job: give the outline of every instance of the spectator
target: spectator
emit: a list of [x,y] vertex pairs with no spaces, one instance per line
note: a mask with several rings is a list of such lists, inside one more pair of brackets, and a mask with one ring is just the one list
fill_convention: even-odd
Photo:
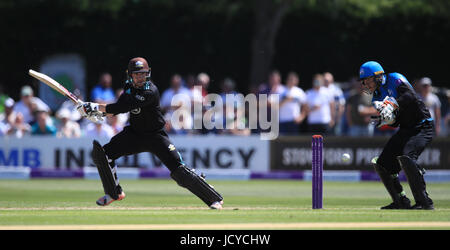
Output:
[[184,78],[186,79],[185,82],[185,87],[189,89],[192,89],[196,84],[196,78],[193,74],[189,74]]
[[324,85],[324,77],[320,74],[316,74],[313,78],[312,88],[306,92],[306,100],[308,113],[307,123],[309,132],[312,133],[327,134],[330,127],[333,127],[334,123],[332,119],[333,102],[332,101],[329,94],[325,92],[325,89],[321,87]]
[[[260,92],[260,94],[267,94],[268,96],[268,107],[270,107],[274,101],[275,94],[276,95],[280,95],[286,91],[286,88],[282,85],[281,80],[281,74],[276,69],[269,74],[268,85],[267,87]],[[269,111],[268,114],[270,113]]]
[[306,111],[304,107],[306,103],[306,94],[302,89],[298,87],[299,82],[299,78],[297,74],[293,72],[290,72],[287,77],[286,86],[286,90],[281,96],[280,108],[279,112],[280,130],[280,134],[291,135],[295,135],[299,133],[299,124],[303,121],[306,116]]
[[[202,107],[202,112],[204,112],[203,107],[203,93],[202,95],[203,88],[201,85],[197,85],[197,80],[195,76],[191,74],[189,74],[186,78],[186,86],[188,89],[191,102],[191,108],[190,112],[194,115],[194,106],[198,106]],[[193,116],[193,118],[191,114],[192,120],[192,124],[203,124],[203,122],[202,117],[198,116]],[[191,133],[197,133],[200,131],[196,130],[192,130],[188,132]],[[194,119],[195,118],[198,120],[194,121]]]
[[62,108],[57,112],[56,117],[60,119],[60,123],[59,128],[57,131],[57,137],[62,138],[60,137],[69,138],[78,138],[81,136],[81,132],[79,124],[76,122],[71,120],[71,111],[65,108]]
[[[199,85],[197,85],[195,76],[191,75],[188,75],[186,78],[186,87],[189,91],[190,98],[191,100],[192,108],[195,103],[202,105],[203,100],[202,91],[200,91],[204,88]],[[200,87],[202,88],[198,88],[198,87]]]
[[235,91],[235,82],[230,78],[225,78],[221,85],[221,91],[220,95],[223,106],[223,115],[224,127],[225,127],[227,119],[232,119],[234,122],[236,114],[237,115],[245,115],[244,113],[245,111],[243,107],[243,104],[240,99],[235,98],[236,102],[231,103],[234,105],[227,108],[227,95],[230,95],[234,97],[239,94],[239,93]]
[[105,122],[100,122],[94,123],[90,122],[86,125],[85,130],[85,136],[88,137],[96,139],[104,138],[108,138],[108,139],[114,136],[114,130]]
[[7,133],[9,129],[10,125],[9,127],[9,124],[5,123],[2,121],[0,121],[0,136],[4,136],[8,134]]
[[22,113],[18,112],[15,116],[14,121],[11,125],[7,127],[7,135],[11,135],[17,137],[17,138],[21,138],[25,136],[30,134],[31,130],[31,126],[27,123],[25,122],[24,117]]
[[48,112],[44,110],[38,110],[35,115],[36,119],[36,123],[33,124],[31,128],[31,134],[34,135],[51,135],[55,136],[57,131],[56,127],[52,125],[50,125],[47,121],[49,118]]
[[246,121],[244,120],[246,119],[241,119],[241,121],[239,121],[237,116],[236,116],[232,119],[227,119],[226,123],[226,129],[219,130],[218,129],[217,134],[226,135],[230,135],[247,136],[251,134],[251,130],[247,127],[239,128],[238,125],[239,124]]
[[330,94],[333,102],[334,110],[332,110],[332,115],[331,119],[335,122],[334,126],[329,131],[336,135],[340,135],[342,130],[342,122],[343,114],[345,110],[345,100],[344,95],[342,89],[337,86],[334,82],[334,76],[329,72],[325,72],[323,76],[324,78],[324,84],[323,88],[325,88],[327,93]]
[[421,92],[421,87],[422,87],[420,83],[420,79],[415,79],[412,81],[412,85],[416,93],[420,94]]
[[[168,125],[172,126],[172,130],[176,131],[184,129],[192,129],[191,103],[191,93],[186,87],[182,86],[182,80],[180,75],[176,74],[171,77],[171,87],[163,92],[161,100],[161,106],[163,113],[165,113],[166,120],[170,121]],[[177,120],[177,124],[172,124],[173,120]],[[171,117],[175,114],[173,113],[176,112],[175,117]]]
[[14,103],[15,103],[13,99],[11,98],[7,98],[4,102],[3,107],[3,111],[5,112],[0,113],[0,136],[2,136],[7,135],[9,130],[14,122],[15,118],[15,112],[13,111]]
[[5,101],[10,97],[6,95],[3,91],[3,86],[1,82],[0,85],[0,114],[4,113],[5,103]]
[[[170,88],[164,91],[161,97],[161,108],[164,114],[171,114],[177,109],[184,105],[190,105],[190,93],[188,89],[183,86],[182,85],[182,79],[180,75],[176,74],[171,77],[171,79]],[[179,94],[183,94],[183,96],[180,95],[181,99],[176,99],[180,101],[175,104],[177,105],[173,105],[174,100],[173,97]]]
[[[208,90],[210,82],[210,78],[208,74],[207,74],[203,72],[197,75],[196,84],[196,88],[201,87],[202,104],[206,101],[205,98],[208,94]],[[193,130],[197,133],[203,134],[207,134],[211,132],[215,132],[215,129],[209,130],[211,129],[207,129],[204,125],[204,122],[198,119],[193,122],[194,125],[199,124],[197,125],[201,124],[202,128],[199,130]],[[213,107],[209,107],[205,105],[202,105],[202,117],[205,117],[205,120],[210,121],[214,120],[216,118],[214,117],[210,117],[209,114],[211,115],[214,114],[210,112],[206,113]],[[194,102],[198,102],[197,97],[194,101]],[[199,94],[197,93],[192,93],[195,94]],[[194,117],[198,118],[199,116]]]
[[351,81],[352,83],[353,89],[348,99],[346,106],[346,118],[349,128],[348,132],[349,136],[357,137],[362,136],[373,136],[373,127],[371,127],[370,122],[371,121],[370,116],[377,115],[377,111],[372,105],[371,100],[371,96],[364,94],[363,90],[363,86],[355,78]]
[[[118,126],[125,127],[129,119],[129,113],[122,113],[115,115],[118,117],[117,124],[118,122]],[[116,97],[115,102],[117,102],[117,101],[122,93],[123,93],[124,89],[122,88],[118,88],[115,93]]]
[[439,135],[441,131],[441,102],[440,102],[438,97],[433,93],[432,92],[432,82],[430,78],[426,77],[419,79],[420,88],[419,86],[420,93],[419,94],[421,98],[429,110],[432,118],[434,119],[435,123],[436,136],[437,135]]
[[120,123],[118,115],[109,115],[106,117],[108,125],[112,127],[114,135],[118,134],[119,132],[123,130],[124,126]]
[[[221,91],[220,96],[223,104],[222,117],[215,117],[218,119],[222,119],[224,129],[220,129],[216,131],[219,134],[242,135],[249,135],[250,131],[247,127],[247,122],[243,100],[234,97],[240,94],[235,91],[235,82],[230,78],[225,78],[221,85]],[[227,95],[233,96],[233,102],[227,103]]]
[[[21,90],[21,100],[15,104],[14,109],[15,112],[19,112],[22,113],[25,122],[30,124],[34,122],[36,118],[32,115],[38,110],[49,112],[50,112],[50,109],[47,104],[46,104],[39,98],[34,96],[34,92],[30,86],[24,86]],[[50,120],[47,121],[50,122]]]
[[[268,99],[267,106],[267,121],[272,120],[271,115],[271,110],[270,110],[272,105],[276,99],[277,94],[278,96],[285,92],[285,87],[282,85],[281,80],[281,75],[278,70],[272,70],[269,74],[267,83],[263,83],[258,86],[258,99],[260,99],[262,94],[263,95],[267,95]],[[263,131],[263,129],[261,129],[260,124],[258,124],[258,128],[252,130],[252,133],[259,133]],[[260,107],[260,102],[259,100],[257,104],[258,106],[258,110],[263,107]],[[251,112],[258,112],[255,110],[256,111],[250,110],[248,111]],[[278,107],[276,108],[279,108],[279,104],[278,102]]]
[[[446,114],[443,119],[444,119],[444,127],[445,133],[444,135],[450,136],[450,109],[448,109]],[[447,102],[450,103],[450,90],[446,90],[446,92]]]
[[10,124],[14,123],[16,113],[14,110],[14,105],[15,103],[13,99],[11,98],[7,98],[4,103],[4,112],[0,114],[0,122],[2,122],[6,124]]
[[235,91],[235,87],[236,85],[234,81],[230,78],[225,78],[221,86],[221,91],[220,95],[222,99],[223,104],[227,103],[226,102],[226,95],[229,94],[235,95],[239,93]]
[[113,103],[115,100],[115,94],[112,88],[112,77],[108,72],[107,74],[106,72],[101,74],[99,80],[99,84],[95,86],[93,90],[91,92],[91,100],[94,102],[104,104]]
[[[224,124],[224,129],[220,130],[216,130],[218,134],[232,135],[247,136],[251,134],[251,130],[247,127],[248,123],[246,118],[244,115],[244,111],[242,107],[238,106],[232,110],[232,115],[228,114],[223,116]],[[226,114],[226,108],[224,105],[224,109],[223,114]]]
[[188,75],[186,78],[186,86],[189,90],[189,94],[191,98],[192,110],[193,112],[194,108],[194,105],[203,105],[203,95],[202,90],[203,92],[203,88],[202,86],[197,84],[197,78],[193,75]]
[[190,131],[189,129],[188,129],[192,122],[189,119],[187,123],[184,117],[188,117],[187,115],[179,116],[178,118],[177,125],[179,126],[174,127],[172,123],[172,116],[168,114],[167,113],[164,117],[164,118],[166,122],[164,128],[168,134],[172,134],[185,135],[191,132]]
[[269,74],[268,85],[261,85],[261,89],[260,94],[270,94],[268,95],[275,94],[281,94],[285,92],[285,87],[282,85],[281,80],[281,75],[278,70],[274,70]]
[[210,78],[208,74],[201,72],[203,73],[199,73],[197,77],[197,85],[201,86],[202,88],[202,96],[204,97],[208,94],[208,90],[210,82]]

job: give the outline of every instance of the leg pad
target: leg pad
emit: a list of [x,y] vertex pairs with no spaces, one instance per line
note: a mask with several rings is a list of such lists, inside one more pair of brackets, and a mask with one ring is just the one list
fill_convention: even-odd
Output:
[[222,196],[217,192],[216,192],[214,188],[205,181],[204,178],[199,176],[192,170],[183,165],[182,165],[172,171],[170,175],[176,181],[179,186],[186,188],[202,200],[206,205],[210,206],[215,202],[219,201],[219,202],[223,200]]
[[423,175],[425,171],[418,166],[415,161],[414,161],[409,157],[405,155],[397,157],[398,162],[405,173],[416,203],[424,206],[428,206],[433,204],[432,200],[428,197],[428,193],[426,191],[426,186]]
[[390,195],[394,203],[398,203],[400,200],[401,196],[404,196],[404,193],[398,177],[398,174],[391,174],[386,171],[381,165],[375,163],[373,165],[375,169],[386,189]]
[[117,178],[116,167],[111,168],[109,164],[108,159],[103,148],[98,141],[94,140],[93,143],[93,149],[92,156],[94,163],[96,166],[100,176],[104,190],[105,194],[110,195],[113,199],[117,200],[122,192],[122,190],[119,184],[119,179]]

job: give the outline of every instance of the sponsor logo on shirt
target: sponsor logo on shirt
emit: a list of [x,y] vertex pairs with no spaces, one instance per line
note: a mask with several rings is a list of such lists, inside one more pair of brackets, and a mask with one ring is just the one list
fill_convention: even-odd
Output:
[[135,98],[141,101],[144,101],[145,99],[146,98],[140,95],[135,95]]
[[141,112],[141,108],[137,108],[130,111],[132,114],[136,114],[135,115],[140,113]]

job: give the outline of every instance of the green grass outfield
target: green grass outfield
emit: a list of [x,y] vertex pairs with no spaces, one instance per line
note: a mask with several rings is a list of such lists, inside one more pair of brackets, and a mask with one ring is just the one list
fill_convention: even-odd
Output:
[[[433,211],[393,210],[389,211],[378,208],[391,202],[381,182],[324,182],[324,209],[318,210],[311,209],[311,182],[303,181],[272,180],[232,181],[210,181],[224,197],[224,210],[210,210],[197,198],[171,180],[122,180],[121,183],[127,196],[123,201],[115,202],[107,207],[100,207],[95,204],[96,199],[102,195],[102,187],[100,181],[90,180],[71,180],[42,179],[37,180],[0,180],[0,229],[191,229],[351,229],[450,229],[450,183],[428,183],[428,190],[437,208]],[[403,183],[409,197],[412,198],[407,183]]]

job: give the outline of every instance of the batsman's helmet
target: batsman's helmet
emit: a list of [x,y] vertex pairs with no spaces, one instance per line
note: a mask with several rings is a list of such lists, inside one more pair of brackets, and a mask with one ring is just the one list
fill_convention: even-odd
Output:
[[362,80],[369,77],[375,76],[379,76],[385,74],[385,73],[381,65],[378,63],[374,61],[369,61],[365,63],[360,67],[359,76],[360,80]]
[[135,57],[137,58],[132,58],[129,62],[127,72],[127,73],[130,78],[132,73],[136,73],[143,72],[148,73],[148,76],[146,77],[150,77],[151,72],[151,68],[149,67],[148,63],[145,58],[139,57]]
[[365,85],[364,80],[370,77],[374,77],[374,79],[377,85],[377,88],[385,84],[386,80],[386,75],[382,67],[378,62],[373,61],[369,61],[365,63],[360,67],[359,76],[359,78],[363,85]]

